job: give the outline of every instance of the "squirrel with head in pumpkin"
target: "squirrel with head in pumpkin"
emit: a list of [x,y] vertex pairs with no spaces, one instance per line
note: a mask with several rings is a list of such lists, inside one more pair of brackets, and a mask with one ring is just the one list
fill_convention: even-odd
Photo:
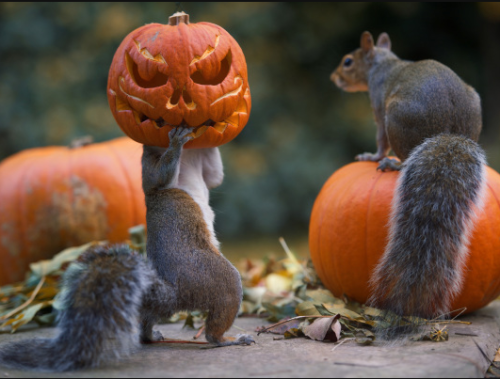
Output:
[[[468,242],[477,213],[481,211],[485,187],[485,154],[477,143],[482,127],[480,98],[474,89],[462,81],[451,69],[436,61],[426,60],[412,62],[399,59],[391,50],[391,42],[387,33],[382,33],[375,44],[369,31],[361,35],[361,47],[346,55],[331,76],[331,80],[341,89],[349,92],[368,91],[377,127],[377,152],[358,155],[356,160],[379,162],[378,170],[401,170],[393,202],[388,242],[383,256],[373,274],[371,281],[372,291],[371,304],[387,310],[395,317],[393,325],[398,324],[401,316],[433,318],[450,313],[451,299],[460,292],[468,250]],[[400,161],[387,157],[391,148]]]
[[141,342],[161,341],[163,337],[159,331],[153,331],[153,326],[162,318],[167,318],[180,311],[208,311],[205,327],[206,340],[218,346],[247,345],[255,342],[251,336],[243,334],[232,339],[222,336],[232,325],[239,311],[242,295],[241,279],[237,270],[219,251],[219,245],[213,229],[214,214],[209,205],[209,190],[221,184],[223,177],[223,166],[218,148],[196,149],[183,149],[183,145],[192,138],[192,128],[178,127],[169,132],[170,144],[167,149],[145,145],[142,158],[143,182],[147,208],[147,262],[124,245],[115,245],[109,248],[98,247],[85,252],[76,264],[71,264],[65,275],[61,301],[63,310],[58,314],[58,332],[54,338],[29,340],[9,344],[0,348],[0,364],[16,368],[50,371],[66,371],[97,366],[104,361],[129,355]]

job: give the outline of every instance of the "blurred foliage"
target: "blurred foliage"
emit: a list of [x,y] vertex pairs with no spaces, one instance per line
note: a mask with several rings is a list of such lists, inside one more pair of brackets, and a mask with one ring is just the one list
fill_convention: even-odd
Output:
[[[219,24],[235,37],[246,55],[253,105],[249,123],[235,140],[221,148],[226,170],[225,183],[213,193],[213,205],[217,214],[216,227],[222,239],[263,234],[288,236],[307,232],[310,213],[314,200],[327,178],[338,168],[352,161],[357,153],[375,150],[375,128],[367,93],[346,94],[335,88],[329,76],[344,54],[358,47],[361,32],[368,29],[375,36],[384,31],[390,33],[395,53],[402,58],[412,60],[435,59],[449,66],[480,93],[483,102],[484,128],[481,142],[487,151],[490,165],[500,172],[500,69],[500,5],[496,3],[342,3],[308,2],[280,3],[195,3],[180,3],[179,7],[191,15],[191,22],[207,21]],[[164,22],[179,8],[176,3],[30,3],[0,3],[0,159],[26,148],[58,144],[67,145],[74,137],[90,134],[99,142],[123,135],[112,116],[106,98],[107,75],[114,52],[126,34],[145,23]]]

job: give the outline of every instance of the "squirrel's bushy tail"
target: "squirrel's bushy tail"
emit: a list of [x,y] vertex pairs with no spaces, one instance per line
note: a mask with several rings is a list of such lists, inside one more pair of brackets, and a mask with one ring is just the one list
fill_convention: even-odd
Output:
[[485,154],[478,144],[465,137],[454,135],[442,134],[426,140],[413,150],[402,169],[395,195],[390,223],[389,241],[384,254],[373,275],[371,283],[373,290],[371,304],[387,310],[395,316],[415,316],[430,319],[449,313],[453,297],[460,291],[470,235],[473,229],[476,214],[482,209],[486,183]]
[[64,276],[64,291],[61,293],[63,308],[58,317],[58,334],[52,339],[32,339],[11,343],[0,347],[0,364],[14,368],[50,371],[66,371],[97,366],[106,360],[127,355],[139,345],[139,315],[143,294],[149,288],[155,275],[141,256],[134,253],[125,245],[118,245],[107,249],[100,247],[89,250],[81,256],[77,263],[72,264]]

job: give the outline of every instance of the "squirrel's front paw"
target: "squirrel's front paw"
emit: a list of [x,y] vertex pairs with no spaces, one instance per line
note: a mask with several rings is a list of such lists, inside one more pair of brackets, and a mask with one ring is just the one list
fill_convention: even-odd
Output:
[[362,153],[364,154],[360,154],[355,157],[355,160],[360,161],[369,161],[376,162],[380,161],[383,157],[382,158],[379,154],[367,153]]
[[380,161],[378,168],[377,166],[377,170],[380,170],[384,172],[387,171],[398,171],[402,169],[401,162],[397,161],[399,160],[388,158],[387,157]]
[[168,135],[170,140],[170,144],[173,144],[182,146],[193,138],[193,137],[188,135],[193,132],[194,128],[190,127],[188,127],[178,126],[170,131]]

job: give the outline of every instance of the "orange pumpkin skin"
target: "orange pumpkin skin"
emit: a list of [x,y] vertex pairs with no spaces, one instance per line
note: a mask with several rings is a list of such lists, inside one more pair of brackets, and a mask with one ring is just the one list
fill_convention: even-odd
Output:
[[238,135],[247,123],[251,107],[251,101],[245,57],[240,47],[231,35],[219,26],[208,22],[192,23],[180,22],[176,25],[148,24],[138,28],[125,37],[115,53],[109,72],[107,92],[109,104],[116,121],[125,134],[141,144],[169,147],[168,133],[173,128],[182,124],[197,128],[194,133],[195,138],[186,144],[185,148],[203,148],[220,146],[230,141]]
[[94,240],[123,241],[128,238],[128,229],[133,226],[146,223],[145,217],[146,211],[144,195],[142,189],[141,166],[142,146],[125,136],[111,141],[71,149],[66,147],[47,147],[25,150],[6,159],[0,163],[0,285],[23,280],[31,262],[48,259],[65,248],[80,245]]
[[[399,172],[377,172],[378,163],[368,162],[356,162],[345,166],[334,173],[327,181],[320,192],[314,204],[310,220],[309,239],[311,258],[320,278],[328,289],[337,297],[345,295],[351,299],[364,304],[370,296],[369,281],[373,271],[383,254],[387,241],[391,205]],[[479,216],[471,240],[462,290],[452,303],[452,310],[467,307],[467,313],[483,307],[500,295],[500,174],[487,166],[487,191],[484,210]]]

